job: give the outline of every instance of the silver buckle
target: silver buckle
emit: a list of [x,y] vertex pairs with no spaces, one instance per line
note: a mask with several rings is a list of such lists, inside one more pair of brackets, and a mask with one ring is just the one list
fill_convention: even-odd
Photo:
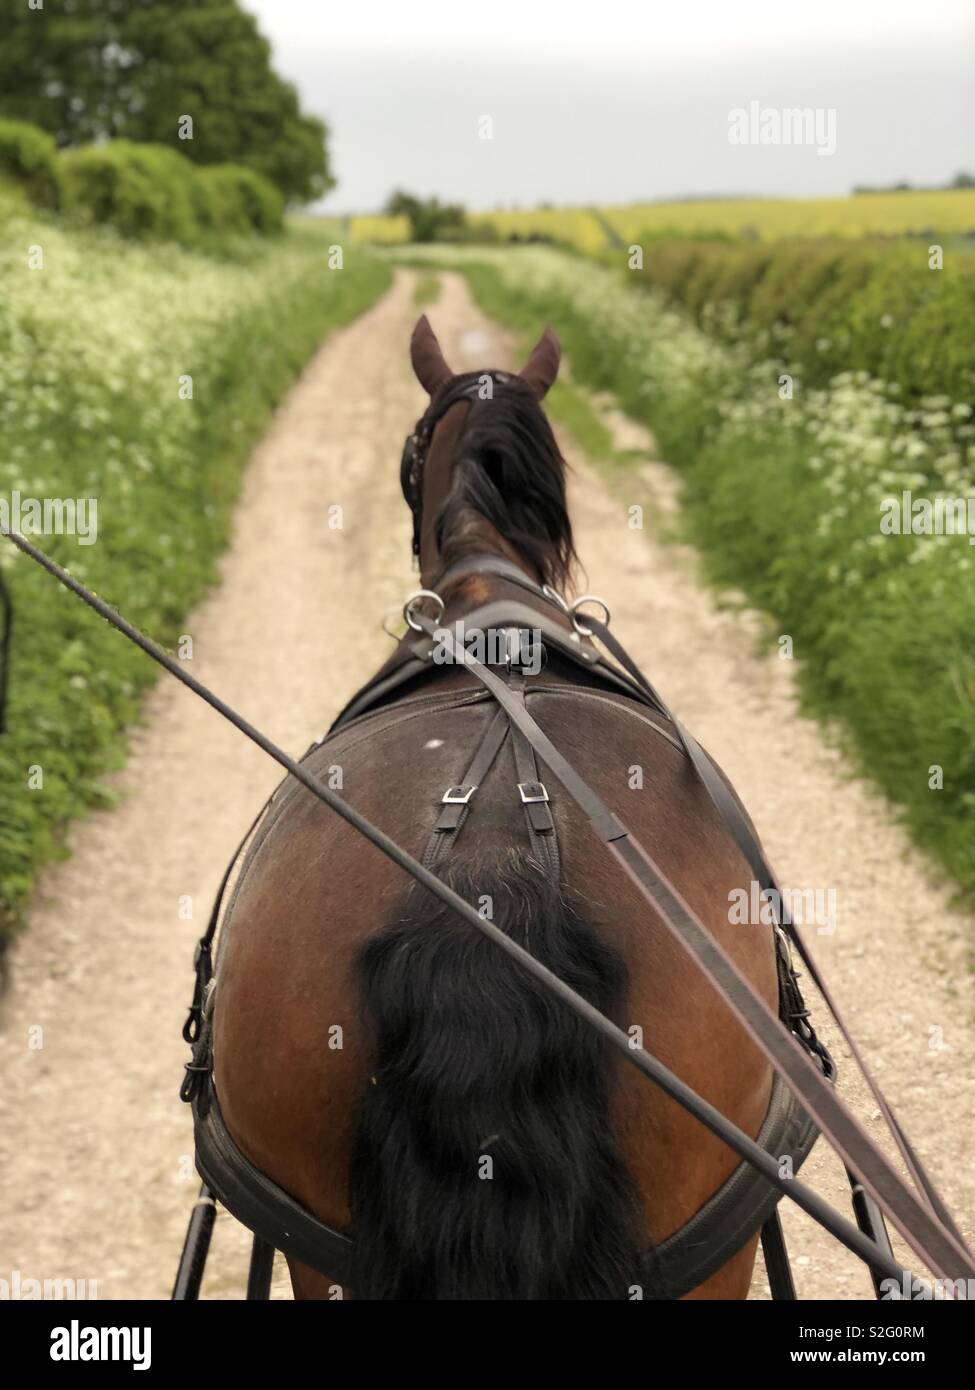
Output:
[[517,783],[522,804],[530,804],[550,801],[544,784],[536,782]]
[[449,787],[442,797],[442,804],[467,804],[476,789],[476,786],[472,786],[466,789],[462,786],[458,786]]

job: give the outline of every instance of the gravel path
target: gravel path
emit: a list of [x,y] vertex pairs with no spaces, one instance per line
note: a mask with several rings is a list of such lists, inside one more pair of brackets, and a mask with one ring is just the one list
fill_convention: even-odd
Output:
[[[12,963],[13,984],[0,1013],[0,1153],[6,1198],[0,1221],[0,1277],[96,1280],[99,1297],[167,1297],[194,1193],[189,1116],[176,1097],[185,1051],[179,1034],[191,988],[190,959],[221,871],[254,812],[278,780],[275,765],[187,692],[168,679],[152,691],[125,770],[114,779],[123,803],[74,827],[71,859],[46,872]],[[577,540],[593,586],[611,605],[615,630],[684,720],[729,772],[756,821],[784,885],[835,893],[837,930],[808,937],[889,1097],[970,1237],[975,1167],[968,1143],[974,1108],[971,980],[965,963],[973,922],[949,907],[949,889],[910,847],[884,803],[850,773],[818,727],[797,714],[791,662],[777,658],[777,635],[752,614],[720,610],[696,578],[693,554],[654,538],[654,522],[677,506],[675,484],[643,430],[606,408],[619,444],[635,451],[626,493],[588,468],[567,440]],[[186,623],[195,645],[193,671],[284,747],[300,754],[389,649],[378,620],[412,587],[406,515],[398,491],[399,448],[424,399],[408,367],[406,345],[416,311],[410,273],[401,272],[392,291],[361,319],[329,340],[307,369],[250,463],[221,585]],[[801,1297],[869,1297],[869,1281],[855,1260],[791,1208],[785,1214]],[[507,363],[507,339],[472,307],[461,279],[444,275],[442,299],[428,311],[455,369]],[[236,1223],[219,1218],[204,1297],[237,1297],[243,1288],[247,1247]],[[820,1146],[805,1175],[846,1210],[845,1181],[839,1163]],[[881,1128],[837,1046],[845,1089],[878,1136]],[[629,529],[627,507],[645,505],[648,530]],[[329,527],[332,506],[342,507],[342,529]],[[290,1296],[280,1267],[274,1294]],[[768,1295],[759,1266],[753,1295]],[[180,916],[188,896],[194,920]]]

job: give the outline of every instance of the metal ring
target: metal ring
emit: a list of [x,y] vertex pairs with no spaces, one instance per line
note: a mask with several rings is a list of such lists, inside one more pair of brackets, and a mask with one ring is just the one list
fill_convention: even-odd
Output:
[[408,597],[403,608],[403,617],[409,627],[413,630],[419,632],[424,630],[413,620],[412,611],[414,605],[424,599],[432,599],[440,606],[433,621],[438,624],[444,612],[444,601],[436,592],[425,589],[420,589]]
[[596,595],[586,594],[576,600],[568,611],[572,619],[573,625],[576,631],[583,636],[589,637],[593,636],[593,632],[582,623],[577,615],[577,611],[584,603],[596,603],[603,609],[604,614],[603,623],[608,626],[610,622],[610,611],[605,601]]

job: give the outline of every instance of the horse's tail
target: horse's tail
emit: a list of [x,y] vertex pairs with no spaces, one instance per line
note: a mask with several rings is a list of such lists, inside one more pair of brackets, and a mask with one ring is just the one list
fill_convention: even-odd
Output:
[[[360,1106],[350,1172],[350,1204],[355,1247],[353,1297],[378,1299],[624,1299],[639,1276],[635,1205],[630,1178],[615,1141],[610,1116],[611,1069],[601,1038],[505,953],[422,889],[412,889],[403,913],[367,943],[358,959],[361,998],[374,1045],[372,1079]],[[615,1012],[623,1000],[627,968],[525,853],[511,851],[486,863],[449,865],[443,877],[471,903],[485,904],[493,921],[601,1010]]]

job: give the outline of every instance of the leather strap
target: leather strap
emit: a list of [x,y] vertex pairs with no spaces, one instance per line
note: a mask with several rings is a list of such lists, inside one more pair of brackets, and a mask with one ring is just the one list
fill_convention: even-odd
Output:
[[[516,724],[510,724],[517,777],[517,792],[523,808],[530,840],[539,860],[553,881],[558,884],[561,876],[561,863],[555,824],[550,805],[548,790],[539,777],[533,747]],[[513,698],[526,710],[526,684],[524,672],[512,667],[509,676],[509,689]]]
[[[245,1226],[275,1248],[344,1286],[350,1285],[354,1237],[323,1222],[253,1164],[236,1143],[225,1124],[210,1081],[205,1099],[201,1096],[193,1104],[196,1163],[201,1176],[221,1204]],[[657,1298],[680,1299],[718,1271],[766,1221],[780,1199],[780,1193],[748,1163],[744,1161],[686,1224],[645,1254],[643,1276]],[[756,1140],[768,1154],[790,1156],[798,1173],[817,1137],[817,1129],[777,1076],[773,1081],[768,1110]]]
[[796,1292],[790,1266],[778,1207],[776,1207],[766,1220],[761,1229],[761,1241],[765,1266],[772,1298],[777,1301],[796,1301]]
[[490,721],[473,759],[461,783],[447,789],[443,795],[440,812],[422,859],[423,864],[430,869],[437,863],[449,842],[453,842],[469,813],[471,799],[486,777],[507,735],[508,721],[505,712],[499,707]]
[[[673,725],[679,740],[705,790],[737,845],[763,895],[773,891],[781,915],[784,897],[763,850],[736,797],[718,772],[710,756],[672,713],[664,700],[639,670],[605,624],[587,614],[585,622],[632,677],[642,685],[655,704]],[[828,1051],[819,1040],[804,1015],[796,1019],[796,1031],[806,1044],[821,1057],[826,1075],[835,1075],[835,1067]],[[798,941],[790,916],[785,912],[779,922],[792,941]]]
[[[554,616],[513,599],[496,599],[465,614],[464,621],[468,629],[493,630],[514,629],[539,631],[546,647],[615,691],[660,711],[642,685],[632,680],[628,674],[605,660],[595,646],[556,620]],[[334,719],[329,732],[341,727],[393,696],[405,683],[430,674],[434,642],[422,635],[404,638],[388,660],[365,686],[358,691]],[[538,590],[545,603],[553,607],[564,617],[562,610]]]

